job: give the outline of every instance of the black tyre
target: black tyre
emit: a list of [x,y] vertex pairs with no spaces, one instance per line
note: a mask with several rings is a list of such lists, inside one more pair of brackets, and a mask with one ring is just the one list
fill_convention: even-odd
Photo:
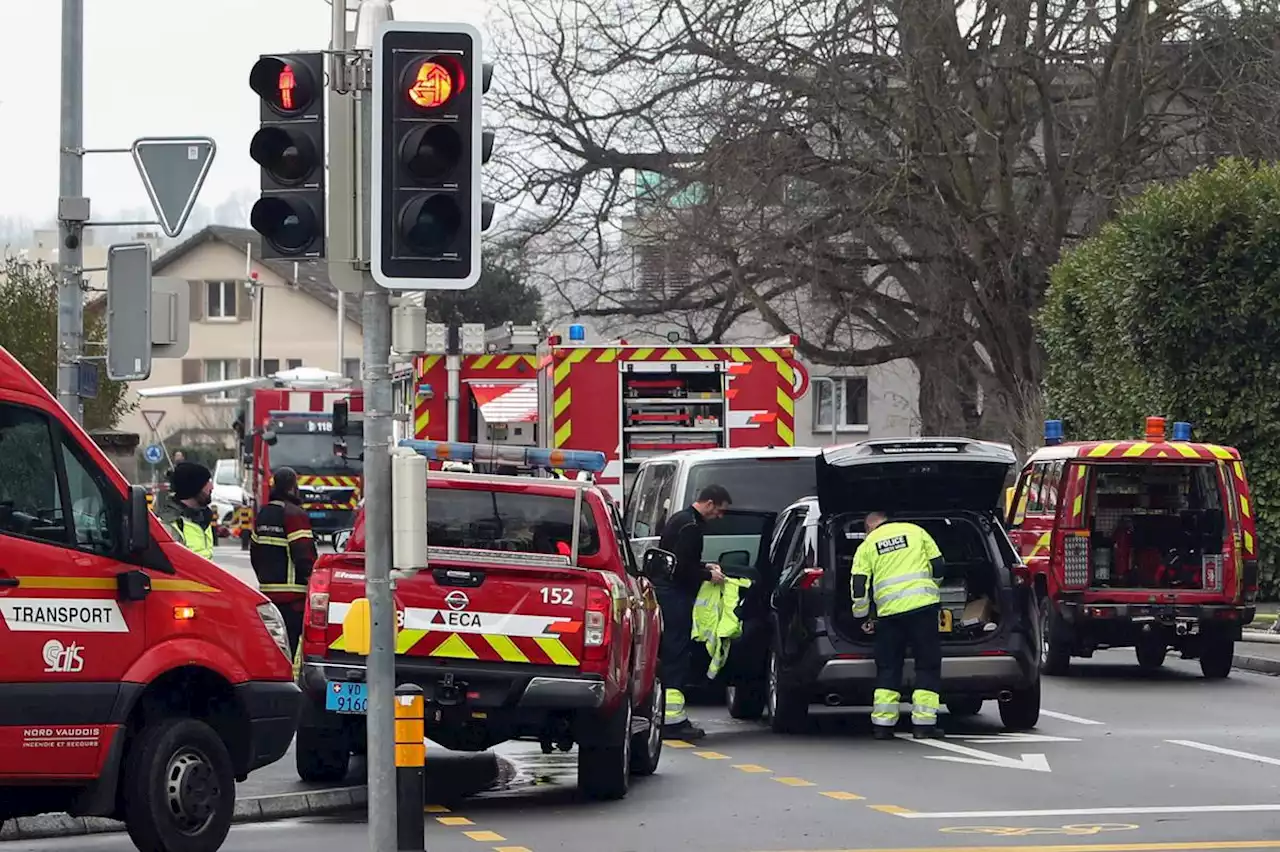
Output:
[[766,709],[772,731],[776,733],[792,734],[801,732],[807,726],[809,706],[805,698],[787,690],[782,681],[781,663],[775,649],[770,655],[768,675]]
[[632,712],[631,696],[627,694],[612,714],[593,723],[597,728],[586,744],[580,744],[578,754],[578,785],[583,794],[589,798],[599,800],[616,800],[625,797],[628,791],[631,762],[632,736],[631,732]]
[[129,834],[139,852],[216,852],[223,844],[230,828],[235,804],[235,782],[233,766],[225,744],[211,727],[201,721],[188,718],[168,718],[155,721],[142,729],[130,745],[124,768],[122,792],[124,819]]
[[945,702],[950,716],[955,717],[969,717],[978,715],[981,711],[984,703],[983,699],[975,697],[963,697]]
[[1234,640],[1227,638],[1209,638],[1204,640],[1200,655],[1200,666],[1204,677],[1210,679],[1224,679],[1228,677],[1233,666],[1234,652]]
[[1064,641],[1066,630],[1052,602],[1047,599],[1041,599],[1040,604],[1041,649],[1040,666],[1042,673],[1053,676],[1062,676],[1068,673],[1070,665],[1070,648]]
[[631,741],[630,770],[632,774],[639,776],[649,776],[655,772],[660,761],[663,745],[662,728],[665,711],[665,691],[660,680],[655,677],[645,715],[649,723],[647,729],[633,735]]
[[1012,731],[1020,731],[1034,729],[1038,723],[1041,706],[1041,685],[1038,679],[1032,686],[1013,691],[1009,700],[1000,702],[999,709],[1001,720],[1005,727]]
[[758,720],[764,714],[768,700],[768,689],[767,684],[753,681],[740,684],[732,684],[728,686],[726,693],[726,701],[728,712],[732,718],[751,721]]
[[298,726],[295,742],[295,760],[298,777],[305,783],[336,783],[346,779],[349,770],[351,754],[350,745],[340,731],[307,725],[303,722]]
[[1135,648],[1136,656],[1139,667],[1146,671],[1153,671],[1162,667],[1166,659],[1167,653],[1167,648],[1162,640],[1148,640],[1138,642]]

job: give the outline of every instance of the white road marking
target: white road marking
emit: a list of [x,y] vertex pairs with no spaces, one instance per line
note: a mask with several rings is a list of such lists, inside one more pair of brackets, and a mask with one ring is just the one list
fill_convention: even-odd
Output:
[[1044,754],[1023,754],[1017,758],[986,752],[942,740],[913,740],[913,742],[966,756],[961,757],[951,756],[929,756],[925,759],[930,759],[1001,768],[1016,769],[1049,773],[1051,769]]
[[979,744],[1013,744],[1063,742],[1081,742],[1079,738],[1060,737],[1049,735],[1018,732],[1003,732],[996,734],[948,734],[947,739]]
[[1106,723],[1064,713],[1041,709],[1040,714],[1051,718],[1083,725],[1102,725]]
[[950,819],[958,820],[973,819],[1058,817],[1200,813],[1235,813],[1280,812],[1280,804],[1261,804],[1257,805],[1234,805],[1127,807],[991,811],[923,812],[909,812],[895,815],[908,819],[929,819],[933,820]]
[[1280,759],[1255,754],[1188,740],[1165,740],[1168,742],[1208,752],[1250,760],[1266,764],[1280,766]]

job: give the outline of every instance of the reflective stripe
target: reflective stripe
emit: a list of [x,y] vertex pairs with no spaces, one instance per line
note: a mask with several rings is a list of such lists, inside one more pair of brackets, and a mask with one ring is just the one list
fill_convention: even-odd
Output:
[[913,698],[912,718],[913,724],[922,725],[932,725],[936,723],[938,711],[941,705],[940,696],[936,693],[928,690],[918,689],[913,691]]
[[294,584],[284,583],[282,584],[264,584],[259,586],[259,590],[265,594],[272,593],[305,593],[308,587]]
[[869,616],[870,612],[870,602],[865,598],[856,602],[853,607],[853,616],[856,618],[865,618]]
[[873,724],[878,726],[891,727],[896,725],[900,712],[901,694],[895,691],[884,689],[876,689],[873,696],[873,703],[871,716]]
[[676,725],[688,719],[685,708],[685,697],[681,690],[668,688],[665,692],[665,710],[663,724],[668,725]]
[[940,598],[937,586],[930,580],[927,585],[920,581],[913,581],[909,586],[890,592],[881,593],[878,589],[875,597],[878,610],[882,605],[917,595],[929,598],[931,602],[938,602]]
[[292,542],[303,539],[309,539],[313,538],[313,533],[309,528],[292,532],[287,535],[287,542]]
[[251,534],[251,541],[263,545],[272,546],[287,547],[290,541],[285,538],[270,536],[260,536],[255,532]]

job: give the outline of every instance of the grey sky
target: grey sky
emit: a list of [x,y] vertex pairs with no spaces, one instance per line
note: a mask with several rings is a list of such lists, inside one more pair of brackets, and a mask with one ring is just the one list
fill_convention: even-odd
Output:
[[[219,150],[199,201],[212,206],[237,190],[257,190],[258,171],[246,152],[258,120],[257,102],[247,83],[248,73],[259,53],[327,47],[330,9],[324,0],[85,0],[85,147],[126,147],[138,136],[209,135],[215,139]],[[0,95],[0,214],[43,218],[54,214],[58,190],[58,152],[60,0],[0,0],[0,28],[9,42],[0,55],[0,78],[11,82]],[[85,190],[99,213],[149,204],[129,155],[94,155],[85,158]],[[458,19],[481,24],[484,0],[394,0],[395,16],[399,20]]]

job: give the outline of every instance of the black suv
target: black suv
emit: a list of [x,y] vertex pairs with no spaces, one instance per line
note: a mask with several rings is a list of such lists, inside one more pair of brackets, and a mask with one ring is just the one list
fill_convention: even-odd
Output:
[[[770,634],[770,653],[742,655],[757,660],[755,672],[743,673],[740,656],[730,702],[730,714],[744,719],[766,713],[775,732],[794,732],[805,724],[810,704],[867,706],[871,703],[876,671],[872,640],[852,613],[850,577],[854,553],[865,536],[862,519],[873,510],[887,511],[893,520],[917,523],[933,536],[946,561],[939,628],[943,633],[942,696],[952,716],[977,715],[986,699],[998,699],[1003,724],[1017,731],[1035,727],[1041,712],[1036,599],[1010,569],[1020,562],[999,517],[1004,481],[1017,460],[1008,446],[961,438],[920,438],[867,441],[826,450],[817,457],[817,495],[794,503],[779,515],[761,580],[773,593],[765,634]],[[915,670],[908,659],[902,688],[909,695]]]

